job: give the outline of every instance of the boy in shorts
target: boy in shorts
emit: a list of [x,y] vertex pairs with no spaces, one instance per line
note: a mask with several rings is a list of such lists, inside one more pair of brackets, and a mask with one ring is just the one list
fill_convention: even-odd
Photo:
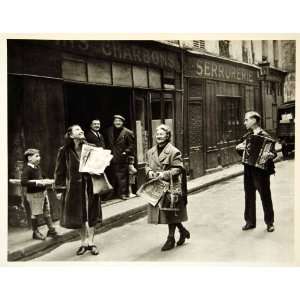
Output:
[[27,149],[24,154],[25,160],[25,165],[22,173],[21,180],[21,185],[27,188],[26,197],[30,207],[31,211],[31,216],[33,235],[32,234],[33,239],[41,240],[45,240],[46,238],[38,229],[38,221],[37,216],[42,214],[48,227],[47,237],[57,238],[58,234],[56,230],[53,225],[51,216],[50,211],[50,206],[46,188],[50,183],[43,179],[41,170],[39,166],[41,158],[40,153],[38,149]]

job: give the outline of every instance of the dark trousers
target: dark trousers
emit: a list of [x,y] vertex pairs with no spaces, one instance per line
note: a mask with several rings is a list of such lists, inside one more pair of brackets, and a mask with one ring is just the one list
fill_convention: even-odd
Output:
[[115,164],[111,164],[111,184],[113,185],[115,193],[119,196],[124,195],[128,195],[129,193],[129,177],[128,164],[122,163],[124,164],[117,164],[113,163]]
[[271,194],[270,185],[270,176],[263,170],[250,166],[244,165],[244,179],[245,201],[245,208],[244,217],[246,222],[256,226],[256,191],[258,191],[261,199],[264,212],[264,220],[266,224],[273,224],[274,220],[274,214]]

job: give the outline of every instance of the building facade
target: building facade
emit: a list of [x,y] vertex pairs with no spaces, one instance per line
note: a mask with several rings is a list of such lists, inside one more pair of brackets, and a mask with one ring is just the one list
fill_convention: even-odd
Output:
[[136,189],[145,181],[144,175],[145,157],[147,150],[155,144],[154,138],[155,128],[158,124],[165,123],[173,129],[172,142],[182,151],[189,178],[196,178],[241,160],[234,149],[244,131],[243,118],[246,111],[255,110],[263,115],[264,127],[274,135],[277,121],[277,106],[295,96],[295,41],[253,41],[205,40],[177,41],[99,41],[67,40],[63,41],[31,40],[9,40],[7,45],[8,61],[8,124],[9,178],[18,178],[21,170],[24,150],[29,147],[40,148],[42,156],[42,167],[47,177],[53,178],[55,160],[58,149],[64,142],[64,133],[69,125],[78,124],[85,130],[93,118],[100,118],[102,125],[102,134],[111,124],[114,113],[124,115],[126,119],[126,126],[134,131],[136,138],[136,165],[138,172]]

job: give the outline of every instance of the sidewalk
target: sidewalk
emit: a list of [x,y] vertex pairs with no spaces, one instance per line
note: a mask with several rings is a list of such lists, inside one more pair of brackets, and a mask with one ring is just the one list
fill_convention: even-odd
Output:
[[[65,242],[79,238],[78,233],[74,230],[66,229],[59,226],[58,222],[56,222],[57,231],[62,235],[58,240],[48,239],[44,241],[33,240],[31,236],[32,232],[28,228],[24,228],[9,230],[8,237],[8,261],[28,260],[41,255],[45,252],[55,248]],[[102,224],[97,227],[96,233],[104,232],[114,227],[121,226],[126,223],[133,221],[146,215],[147,204],[139,196],[126,201],[118,200],[109,203],[105,203],[102,208],[104,220]],[[243,174],[243,167],[240,163],[222,169],[214,173],[210,174],[188,181],[188,193],[196,192],[223,181]],[[282,160],[282,156],[279,152],[276,161],[277,162]],[[41,230],[42,234],[46,232],[46,226],[42,226]]]

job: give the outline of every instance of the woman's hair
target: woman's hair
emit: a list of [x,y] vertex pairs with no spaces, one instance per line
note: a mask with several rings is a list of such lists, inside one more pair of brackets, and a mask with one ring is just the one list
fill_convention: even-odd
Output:
[[69,126],[64,136],[65,140],[65,145],[68,146],[74,145],[73,139],[70,136],[72,132],[73,128],[73,127],[78,126],[79,126],[78,124],[74,124],[74,125]]
[[167,140],[170,141],[171,141],[171,131],[170,127],[164,124],[159,125],[156,129],[156,131],[158,130],[162,130],[166,132],[168,136]]

